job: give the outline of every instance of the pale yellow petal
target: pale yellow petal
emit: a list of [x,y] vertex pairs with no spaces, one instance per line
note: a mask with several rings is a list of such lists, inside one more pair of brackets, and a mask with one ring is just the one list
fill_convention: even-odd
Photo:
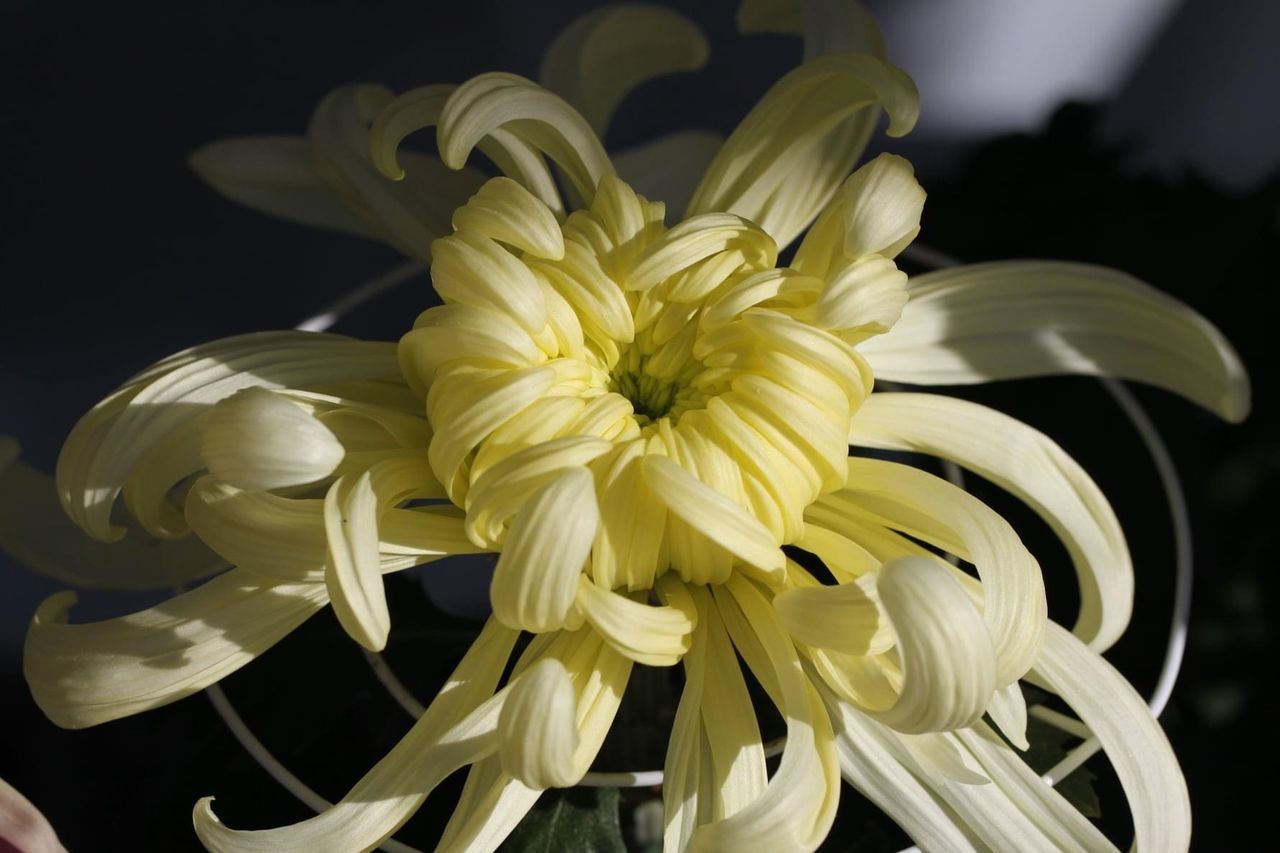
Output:
[[887,258],[872,255],[835,270],[824,288],[815,309],[815,321],[818,326],[838,332],[844,340],[855,343],[873,335],[885,333],[895,325],[908,298],[906,289],[907,277]]
[[885,614],[893,624],[902,674],[902,686],[893,706],[863,709],[889,727],[907,733],[946,731],[974,724],[990,705],[995,688],[995,659],[990,635],[979,611],[962,585],[938,562],[922,558],[906,557],[885,564],[878,572],[877,587]]
[[783,572],[785,559],[780,548],[767,529],[738,505],[699,481],[673,461],[664,457],[649,455],[643,459],[643,477],[669,511],[710,539],[752,566],[769,575],[779,575]]
[[881,379],[917,384],[968,384],[1041,375],[1072,374],[1112,376],[1149,383],[1181,395],[1231,421],[1242,421],[1250,407],[1250,382],[1236,352],[1215,327],[1190,308],[1120,271],[1085,264],[1051,261],[1001,261],[946,269],[913,278],[908,284],[910,299],[891,335],[871,339],[860,348]]
[[20,792],[4,780],[0,778],[0,842],[16,853],[66,853],[55,831],[45,816]]
[[599,517],[593,478],[587,468],[577,467],[567,469],[533,495],[514,517],[493,577],[490,595],[496,617],[509,626],[535,632],[542,632],[563,627],[569,618],[578,590],[578,582],[596,534]]
[[[437,84],[420,87],[401,94],[386,105],[377,115],[370,129],[369,142],[373,164],[383,176],[395,181],[405,180],[406,172],[399,163],[397,149],[406,137],[418,130],[437,126],[446,103],[457,87]],[[520,183],[559,217],[565,212],[554,178],[539,150],[510,131],[496,128],[475,144],[504,174]]]
[[530,270],[513,255],[491,239],[475,232],[462,231],[436,242],[432,250],[435,257],[431,270],[432,281],[436,290],[445,301],[494,310],[513,320],[531,335],[538,335],[547,323],[547,309],[542,291]]
[[689,650],[694,625],[687,615],[672,607],[649,605],[600,587],[584,575],[578,575],[577,604],[587,621],[617,652],[634,661],[651,666],[672,666]]
[[[697,827],[692,840],[693,850],[814,851],[825,837],[831,825],[839,795],[839,768],[831,726],[827,713],[808,678],[782,623],[757,587],[737,573],[725,585],[716,589],[717,600],[731,596],[745,619],[726,619],[726,626],[740,651],[744,647],[744,628],[763,649],[769,669],[779,690],[780,710],[787,722],[787,743],[777,770],[761,794],[734,815]],[[747,659],[754,669],[757,662]]]
[[454,211],[452,222],[456,231],[470,230],[514,247],[535,257],[557,259],[563,257],[564,251],[563,237],[560,226],[553,212],[519,183],[509,178],[499,177],[488,181],[461,207]]
[[871,255],[893,258],[918,234],[926,194],[914,176],[914,169],[905,158],[886,153],[880,155],[854,172],[841,189],[845,230],[844,237],[844,251],[849,258],[856,259]]
[[289,633],[328,602],[325,588],[317,584],[272,584],[243,570],[232,570],[188,592],[142,612],[94,623],[67,624],[66,617],[77,596],[67,591],[48,598],[38,609],[28,631],[24,653],[24,674],[36,702],[53,722],[66,728],[82,728],[163,705],[198,691],[245,665]]
[[943,396],[908,393],[872,394],[851,421],[849,440],[853,445],[919,452],[951,460],[1017,495],[1041,516],[1064,542],[1076,568],[1081,590],[1081,609],[1074,631],[1097,649],[1104,649],[1114,643],[1128,623],[1133,597],[1132,567],[1124,534],[1106,498],[1081,466],[1048,437],[1017,420],[977,404]]
[[506,73],[490,72],[471,79],[456,89],[442,108],[437,129],[438,142],[442,160],[452,168],[461,168],[472,150],[482,139],[498,129],[507,130],[557,163],[564,171],[580,198],[589,203],[602,176],[614,171],[601,143],[586,120],[564,100],[525,78]]
[[573,772],[572,758],[580,742],[575,720],[575,697],[572,684],[562,662],[548,657],[528,668],[513,683],[499,717],[498,725],[499,751],[504,771],[531,788],[569,787],[578,781]]
[[342,477],[330,487],[323,502],[323,515],[327,544],[325,583],[330,595],[335,615],[350,636],[370,651],[380,651],[385,645],[390,626],[390,617],[380,570],[378,526],[378,498],[372,486],[370,473],[366,472],[356,477]]
[[474,764],[469,772],[461,794],[437,847],[443,853],[462,851],[469,853],[488,853],[497,849],[533,806],[542,794],[542,790],[530,788],[503,771],[500,756],[494,755]]
[[602,137],[616,108],[630,91],[647,80],[682,71],[693,71],[705,65],[709,50],[707,42],[696,24],[674,10],[653,4],[636,3],[611,6],[586,13],[562,30],[543,55],[539,75],[540,84],[563,98],[580,112],[597,134]]
[[862,151],[880,105],[884,106],[890,116],[889,135],[900,136],[912,129],[918,112],[918,97],[913,83],[902,71],[867,54],[844,54],[816,59],[791,72],[775,85],[734,131],[711,164],[689,206],[688,215],[714,211],[732,212],[754,222],[774,237],[780,247],[789,244],[828,203]]
[[786,589],[774,598],[774,606],[792,636],[806,645],[834,650],[853,655],[876,655],[888,650],[894,643],[893,632],[887,618],[882,615],[876,585],[877,575],[872,573],[858,580],[838,585]]
[[931,790],[928,779],[917,776],[902,755],[900,744],[894,752],[895,736],[888,729],[859,712],[820,685],[820,690],[833,721],[842,776],[848,783],[874,803],[901,826],[919,848],[930,853],[972,853],[980,849],[966,832],[966,827],[957,821],[954,814]]

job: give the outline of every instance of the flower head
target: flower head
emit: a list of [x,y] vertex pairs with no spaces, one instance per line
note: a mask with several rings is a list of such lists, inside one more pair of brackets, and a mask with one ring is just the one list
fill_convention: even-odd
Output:
[[[1198,315],[1114,270],[1046,262],[987,264],[907,279],[893,259],[917,235],[924,195],[905,159],[884,154],[848,175],[881,105],[894,135],[911,129],[916,93],[904,74],[871,54],[849,53],[808,62],[776,85],[713,158],[681,219],[619,178],[588,120],[541,86],[505,73],[389,97],[357,87],[326,99],[312,128],[371,129],[369,155],[320,161],[351,207],[390,240],[431,261],[431,281],[444,304],[425,310],[397,346],[302,332],[239,336],[174,355],[132,379],[80,421],[58,463],[62,502],[88,533],[109,540],[117,495],[150,534],[173,538],[192,532],[235,568],[154,609],[103,624],[66,624],[67,596],[43,604],[28,635],[27,676],[38,703],[60,725],[86,726],[178,699],[234,671],[328,603],[354,641],[378,651],[392,630],[382,574],[460,553],[497,552],[491,618],[440,694],[403,740],[333,808],[290,827],[242,832],[223,826],[205,798],[195,808],[196,831],[211,850],[369,849],[393,833],[449,773],[472,766],[442,849],[494,848],[546,788],[576,784],[588,770],[611,725],[634,665],[682,666],[685,680],[665,763],[667,849],[814,850],[828,833],[843,777],[878,803],[928,849],[1106,847],[1106,839],[1021,761],[1027,709],[1018,682],[1030,677],[1064,697],[1108,749],[1134,806],[1138,844],[1159,850],[1187,843],[1186,788],[1166,740],[1133,689],[1098,656],[1128,622],[1132,582],[1122,531],[1094,482],[1054,443],[1029,427],[978,405],[922,393],[873,393],[874,377],[949,384],[1057,372],[1113,373],[1162,385],[1237,418],[1247,409],[1247,382],[1228,344]],[[909,465],[848,451],[850,447],[919,451],[957,462],[1023,498],[1066,542],[1081,577],[1082,609],[1074,634],[1049,622],[1039,565],[1006,521],[964,490]],[[425,243],[426,229],[398,228],[375,170],[402,178],[395,150],[408,133],[434,124],[443,164],[460,170],[477,146],[507,175],[483,182],[451,216],[451,233]],[[739,656],[785,719],[788,745],[771,776]],[[558,164],[572,190],[566,203],[544,158]],[[790,263],[778,266],[779,249],[807,230]],[[534,636],[502,680],[520,631]]]

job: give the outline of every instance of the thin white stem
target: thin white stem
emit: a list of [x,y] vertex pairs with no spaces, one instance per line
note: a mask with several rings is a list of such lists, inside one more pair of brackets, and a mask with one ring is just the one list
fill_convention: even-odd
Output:
[[1029,715],[1072,735],[1079,738],[1086,740],[1093,736],[1092,731],[1082,722],[1066,714],[1059,712],[1044,705],[1034,705],[1027,709]]
[[[206,688],[205,692],[218,715],[232,734],[249,755],[283,788],[314,811],[320,813],[332,807],[331,803],[316,793],[283,765],[251,731],[236,711],[219,685],[215,684]],[[422,853],[417,849],[389,838],[381,844],[379,849],[392,853]]]
[[346,314],[376,297],[426,270],[422,263],[415,261],[406,261],[363,283],[347,294],[296,325],[295,329],[303,331],[323,331],[328,329]]

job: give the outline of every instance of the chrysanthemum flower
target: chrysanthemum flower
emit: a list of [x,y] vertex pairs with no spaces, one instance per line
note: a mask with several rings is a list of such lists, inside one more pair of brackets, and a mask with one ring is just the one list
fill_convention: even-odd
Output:
[[[1097,829],[1025,765],[1024,678],[1062,696],[1107,750],[1132,807],[1138,848],[1163,851],[1187,846],[1190,818],[1184,781],[1167,741],[1136,692],[1100,656],[1129,620],[1133,580],[1123,535],[1104,497],[1078,464],[1033,428],[976,404],[924,393],[873,393],[874,379],[948,385],[1053,373],[1113,374],[1174,390],[1234,421],[1248,409],[1247,379],[1228,343],[1191,310],[1116,271],[1068,263],[1007,261],[906,278],[893,259],[915,237],[925,196],[906,160],[883,154],[846,177],[881,106],[898,136],[915,122],[916,92],[905,74],[868,53],[816,58],[780,80],[717,153],[681,218],[620,179],[587,119],[543,87],[506,73],[390,97],[357,87],[330,98],[319,113],[350,142],[372,121],[372,154],[336,164],[347,175],[400,174],[394,151],[409,132],[435,125],[442,162],[456,170],[478,146],[508,175],[487,180],[452,216],[452,233],[424,246],[409,228],[392,238],[430,263],[441,305],[424,311],[398,345],[301,332],[250,334],[173,355],[133,378],[83,418],[66,443],[57,474],[65,509],[88,534],[109,541],[118,497],[147,532],[165,538],[194,534],[235,568],[153,609],[100,624],[68,624],[69,593],[47,600],[30,627],[25,667],[34,697],[53,721],[70,728],[92,725],[186,697],[242,666],[327,604],[362,647],[381,650],[391,629],[382,574],[459,553],[497,552],[490,619],[444,688],[403,740],[330,809],[290,827],[240,831],[221,824],[208,797],[195,806],[195,830],[210,850],[365,850],[388,838],[449,773],[471,767],[441,849],[494,849],[546,788],[575,785],[593,764],[635,666],[682,666],[685,679],[665,762],[666,849],[814,850],[829,831],[844,779],[882,807],[925,849],[1113,849]],[[1073,633],[1048,621],[1040,567],[1005,520],[959,487],[916,468],[848,447],[917,451],[956,462],[1018,495],[1059,533],[1078,569],[1083,607]],[[786,722],[786,749],[770,775],[739,655]],[[778,251],[808,228],[789,265],[778,266]],[[388,189],[351,187],[349,198],[387,198]],[[571,191],[561,197],[545,157],[560,167]],[[812,554],[806,570],[782,546]]]

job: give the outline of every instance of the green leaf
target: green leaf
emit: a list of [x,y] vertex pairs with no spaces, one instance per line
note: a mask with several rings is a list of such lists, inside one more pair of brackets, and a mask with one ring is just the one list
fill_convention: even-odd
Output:
[[509,836],[501,849],[513,853],[627,853],[619,818],[619,790],[615,788],[572,788],[546,790],[533,809]]
[[[1066,757],[1069,750],[1069,743],[1078,739],[1037,718],[1032,717],[1027,720],[1027,736],[1029,748],[1024,755],[1025,762],[1038,773],[1042,774]],[[1055,788],[1066,800],[1086,817],[1097,818],[1101,816],[1100,802],[1094,787],[1096,775],[1085,766],[1081,766],[1059,782]]]

